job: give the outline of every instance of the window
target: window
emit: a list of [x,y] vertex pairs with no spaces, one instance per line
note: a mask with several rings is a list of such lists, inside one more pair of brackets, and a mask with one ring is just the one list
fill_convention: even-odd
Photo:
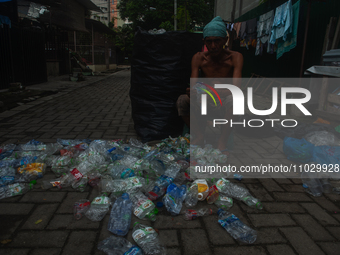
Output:
[[114,0],[112,0],[112,4],[114,4]]
[[112,9],[112,13],[114,13],[114,9]]

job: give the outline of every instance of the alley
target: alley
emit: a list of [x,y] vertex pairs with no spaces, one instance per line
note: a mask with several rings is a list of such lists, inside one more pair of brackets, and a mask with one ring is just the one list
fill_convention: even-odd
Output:
[[[168,255],[225,254],[264,254],[279,255],[300,254],[304,255],[339,254],[340,246],[340,209],[339,194],[326,194],[317,198],[306,193],[299,178],[292,179],[279,178],[275,179],[242,179],[238,184],[249,189],[254,196],[262,201],[264,209],[260,210],[249,207],[240,201],[234,200],[234,206],[229,210],[247,225],[259,232],[255,244],[245,245],[234,240],[217,222],[217,207],[200,201],[195,208],[210,208],[215,211],[212,215],[185,222],[182,215],[175,217],[162,208],[155,222],[141,222],[153,227],[159,231],[161,243],[166,246]],[[64,91],[47,98],[42,99],[0,115],[0,143],[25,143],[32,139],[47,143],[56,142],[56,138],[75,139],[109,139],[137,137],[133,125],[129,95],[130,81],[130,70],[118,72],[111,76],[94,84],[70,91]],[[32,255],[43,254],[105,254],[97,249],[98,243],[112,234],[107,229],[109,214],[100,222],[92,222],[85,217],[78,221],[73,218],[73,204],[80,199],[86,198],[90,201],[98,195],[98,190],[88,187],[81,193],[71,188],[43,190],[40,186],[42,181],[56,178],[49,170],[44,177],[38,181],[33,190],[24,195],[0,200],[0,209],[1,221],[0,240],[11,240],[6,244],[0,244],[0,254]],[[228,161],[237,166],[261,163],[280,164],[290,164],[282,152],[282,140],[277,137],[266,139],[253,139],[237,135],[235,139],[235,147]],[[133,225],[138,219],[132,215],[131,230]],[[130,230],[127,239],[134,244]]]

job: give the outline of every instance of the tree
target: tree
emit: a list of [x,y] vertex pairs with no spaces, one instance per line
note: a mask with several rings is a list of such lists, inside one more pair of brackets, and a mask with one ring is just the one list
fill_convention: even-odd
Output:
[[116,33],[115,38],[115,44],[123,53],[124,51],[124,56],[130,55],[132,53],[133,47],[134,37],[134,33],[133,29],[131,25],[123,25],[122,27],[120,26],[114,29]]
[[[164,0],[121,0],[118,6],[121,18],[123,19],[127,19],[133,23],[133,28],[139,26],[146,30],[156,28],[160,28],[161,23],[168,26],[168,20],[173,26],[174,14],[174,1]],[[185,5],[187,12],[187,25],[188,29],[192,29],[196,26],[203,26],[209,22],[213,18],[214,8],[214,0],[177,0],[177,20],[179,25],[178,28],[184,30],[185,28]]]

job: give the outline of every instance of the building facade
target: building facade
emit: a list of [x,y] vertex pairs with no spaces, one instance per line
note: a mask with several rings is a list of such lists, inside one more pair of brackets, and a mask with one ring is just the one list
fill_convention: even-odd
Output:
[[234,19],[235,19],[241,16],[245,13],[251,10],[259,5],[260,0],[215,0],[215,16],[220,16],[223,20],[228,21],[233,21],[233,9],[234,11]]
[[111,20],[110,9],[110,4],[112,0],[92,0],[93,3],[98,6],[101,10],[101,12],[92,11],[91,15],[91,19],[93,19],[101,22],[105,24],[106,25],[108,25]]

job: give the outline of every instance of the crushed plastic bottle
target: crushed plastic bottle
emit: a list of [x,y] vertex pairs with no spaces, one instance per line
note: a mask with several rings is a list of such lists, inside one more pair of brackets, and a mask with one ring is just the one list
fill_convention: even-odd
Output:
[[218,223],[235,239],[245,243],[251,244],[255,242],[257,237],[257,232],[249,227],[247,226],[242,222],[233,214],[223,210],[224,209],[219,209],[217,213],[218,213]]
[[146,194],[151,200],[155,200],[159,198],[164,195],[168,186],[173,182],[173,178],[163,175],[162,175],[155,181],[155,185],[151,191],[150,191]]
[[205,200],[208,195],[209,191],[209,187],[207,181],[204,179],[200,179],[193,181],[195,182],[193,183],[198,185],[198,200],[201,201]]
[[13,167],[3,167],[5,168],[0,168],[0,187],[6,185],[8,185],[14,183],[16,171]]
[[97,248],[102,251],[109,255],[143,255],[143,254],[142,250],[138,247],[134,245],[132,245],[129,241],[122,237],[117,237],[112,235],[99,243]]
[[223,178],[221,178],[216,182],[216,186],[220,193],[222,193],[229,197],[242,201],[249,206],[254,207],[258,209],[263,209],[262,203],[257,199],[252,196],[251,195],[247,189],[230,182],[227,180]]
[[185,199],[185,203],[186,207],[190,208],[196,206],[196,205],[198,202],[198,188],[197,184],[192,184],[194,185],[188,185],[188,189],[187,194]]
[[90,201],[86,199],[82,199],[75,203],[74,208],[74,216],[76,220],[79,220],[84,216],[86,212],[90,207]]
[[321,196],[323,192],[323,186],[319,178],[318,177],[317,173],[309,172],[303,172],[301,175],[301,179],[304,184],[308,186],[307,190],[306,188],[307,193],[308,193],[316,197]]
[[229,210],[232,207],[233,203],[233,199],[226,196],[222,194],[220,194],[218,198],[214,203],[218,208],[221,208],[225,210]]
[[135,176],[134,172],[135,171],[121,164],[118,160],[114,163],[109,165],[107,170],[110,175],[115,179],[124,179]]
[[148,219],[152,221],[156,221],[156,216],[154,212],[155,206],[153,202],[142,193],[143,192],[137,191],[139,192],[131,193],[130,196],[132,203],[133,201],[134,206],[133,211],[135,216],[136,216],[140,219]]
[[97,197],[91,202],[90,210],[89,208],[85,214],[85,216],[92,221],[101,221],[105,216],[109,210],[110,204],[110,198],[105,194],[101,195],[103,196]]
[[29,191],[31,187],[26,183],[13,183],[15,184],[11,184],[0,187],[0,199],[2,199],[15,196],[24,194]]
[[216,186],[217,185],[212,185],[209,189],[209,191],[206,199],[208,204],[212,204],[217,200],[219,196],[219,192]]
[[198,217],[210,215],[212,214],[212,209],[204,208],[197,210],[187,209],[184,214],[184,219],[187,220],[187,221],[196,219]]
[[178,187],[174,184],[170,184],[167,189],[167,193],[166,194],[163,198],[163,202],[167,210],[167,211],[171,213],[171,215],[177,215],[181,212],[182,204],[185,198],[186,194],[186,186],[184,185]]
[[127,193],[125,193],[115,201],[111,210],[110,217],[108,224],[108,230],[114,234],[121,236],[125,236],[128,232],[130,227],[131,221],[131,217],[132,203]]
[[141,188],[143,185],[142,181],[141,183],[142,178],[138,177],[129,177],[131,178],[123,179],[118,179],[114,180],[107,178],[102,178],[99,183],[100,189],[103,192],[124,192]]
[[151,227],[146,226],[137,222],[134,224],[132,236],[137,245],[142,248],[144,254],[149,255],[165,255],[166,251],[164,247],[160,244],[157,232]]
[[85,174],[83,177],[78,180],[77,179],[73,181],[72,185],[71,183],[72,188],[78,191],[83,192],[85,191],[88,181],[88,178]]

